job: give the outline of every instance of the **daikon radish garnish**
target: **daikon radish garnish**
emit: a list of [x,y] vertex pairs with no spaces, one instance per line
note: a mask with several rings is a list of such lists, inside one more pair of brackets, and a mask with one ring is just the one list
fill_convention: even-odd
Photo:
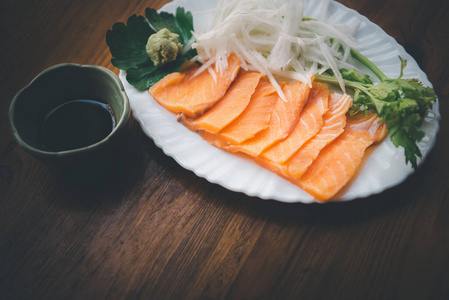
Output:
[[281,78],[301,81],[311,86],[313,76],[331,70],[339,82],[340,87],[345,90],[343,79],[339,70],[343,68],[355,68],[348,62],[351,47],[355,47],[356,42],[352,34],[353,30],[348,26],[332,26],[316,20],[304,17],[304,7],[302,2],[281,0],[277,1],[267,0],[220,0],[216,8],[212,11],[202,27],[195,29],[193,35],[196,40],[191,46],[198,51],[197,59],[204,64],[213,59],[217,71],[222,71],[226,68],[227,56],[234,52],[239,58],[243,69],[256,70],[267,76],[278,92],[281,98],[286,100],[276,79]]

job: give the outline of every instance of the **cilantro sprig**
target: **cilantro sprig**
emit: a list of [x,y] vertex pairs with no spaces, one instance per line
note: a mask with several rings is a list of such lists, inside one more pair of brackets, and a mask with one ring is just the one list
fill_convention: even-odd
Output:
[[[352,49],[351,52],[352,56],[373,72],[380,80],[380,84],[374,84],[367,75],[363,76],[359,74],[354,70],[341,70],[344,81],[346,87],[353,89],[354,93],[353,104],[350,110],[350,114],[353,115],[361,112],[374,111],[378,115],[380,119],[386,122],[391,139],[395,146],[404,148],[406,163],[410,163],[415,170],[417,166],[417,158],[423,156],[417,144],[421,141],[425,134],[420,128],[423,123],[426,113],[432,106],[436,98],[434,90],[430,87],[426,87],[417,79],[402,79],[403,71],[407,64],[406,60],[400,57],[401,65],[400,77],[396,79],[388,78],[377,66],[356,50]],[[315,75],[316,80],[332,84],[338,84],[335,76],[328,74]]]
[[106,32],[106,42],[109,47],[112,56],[111,63],[116,67],[127,72],[126,80],[137,89],[142,90],[148,89],[155,83],[168,74],[178,71],[185,61],[190,59],[196,55],[196,50],[191,48],[183,50],[179,53],[175,61],[158,68],[154,65],[146,51],[146,46],[149,36],[166,27],[171,32],[179,35],[178,41],[185,46],[192,37],[193,25],[192,13],[185,11],[183,7],[178,7],[175,15],[165,12],[158,12],[154,9],[148,7],[145,11],[145,16],[135,15],[130,16],[125,24],[120,22],[114,24],[111,29]]

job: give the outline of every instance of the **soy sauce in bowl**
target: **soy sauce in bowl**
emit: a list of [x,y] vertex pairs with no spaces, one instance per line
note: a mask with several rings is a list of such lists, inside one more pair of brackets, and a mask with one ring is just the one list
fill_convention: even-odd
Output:
[[104,139],[111,133],[114,128],[116,123],[114,114],[110,106],[104,103],[94,100],[73,100],[62,104],[49,111],[43,120],[40,132],[42,146],[48,151],[52,151],[56,152],[61,151],[71,150],[88,146],[96,143]]

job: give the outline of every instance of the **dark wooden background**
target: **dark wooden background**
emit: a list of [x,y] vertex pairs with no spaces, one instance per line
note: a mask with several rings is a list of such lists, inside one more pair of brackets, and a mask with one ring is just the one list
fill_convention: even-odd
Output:
[[77,187],[58,176],[53,170],[24,153],[12,139],[8,118],[8,109],[13,96],[37,74],[51,65],[66,62],[101,65],[119,73],[111,64],[104,36],[116,21],[124,21],[132,14],[143,14],[145,7],[160,8],[165,1],[83,0],[2,0],[0,6],[0,299],[347,299],[449,299],[449,125],[447,117],[449,108],[449,0],[340,0],[343,4],[358,11],[380,26],[406,48],[427,74],[439,97],[442,120],[437,142],[423,166],[402,184],[375,196],[350,202],[321,205],[287,204],[248,197],[211,184],[179,166],[144,135],[134,119],[129,124],[126,163],[116,179],[108,185],[88,190]]

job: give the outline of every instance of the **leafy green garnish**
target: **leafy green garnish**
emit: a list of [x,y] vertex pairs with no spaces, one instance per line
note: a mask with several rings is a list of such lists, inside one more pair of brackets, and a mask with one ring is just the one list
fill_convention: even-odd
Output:
[[178,7],[175,15],[165,12],[158,12],[150,7],[145,10],[145,16],[131,15],[125,24],[120,22],[113,25],[112,30],[108,30],[106,36],[106,42],[109,47],[112,56],[111,63],[116,67],[127,72],[126,78],[129,83],[139,90],[144,90],[148,89],[155,83],[170,73],[178,71],[185,61],[190,59],[196,55],[196,50],[191,48],[186,51],[183,49],[178,55],[176,60],[159,68],[154,65],[146,51],[146,46],[149,36],[166,27],[171,32],[179,35],[178,41],[185,46],[192,39],[193,23],[192,13],[185,11],[183,7]]
[[[352,56],[367,67],[378,77],[381,82],[376,85],[372,83],[368,76],[363,76],[359,74],[354,70],[341,70],[345,85],[354,90],[353,104],[350,110],[350,114],[354,115],[358,113],[370,111],[376,112],[380,119],[386,122],[391,139],[396,148],[400,146],[404,148],[406,163],[410,162],[413,168],[417,168],[417,158],[423,156],[417,144],[421,141],[425,134],[420,128],[427,112],[432,106],[436,98],[434,90],[430,87],[426,87],[417,79],[403,79],[402,77],[404,68],[406,67],[407,61],[401,57],[401,70],[399,78],[395,79],[388,78],[381,70],[365,57],[352,48],[351,52]],[[335,76],[327,74],[316,75],[316,80],[333,84],[338,84]]]

